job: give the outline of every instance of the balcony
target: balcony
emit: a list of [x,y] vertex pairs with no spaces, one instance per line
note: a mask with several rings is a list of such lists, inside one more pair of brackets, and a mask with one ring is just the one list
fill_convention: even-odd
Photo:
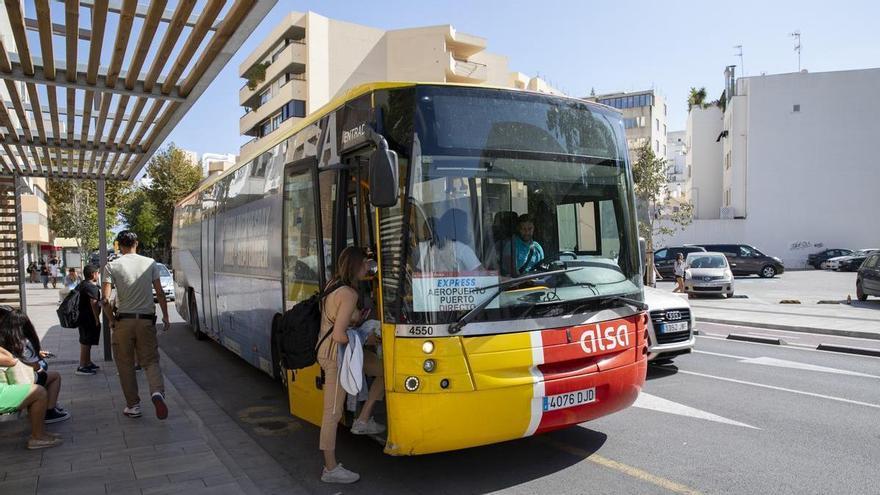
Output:
[[239,94],[239,101],[241,106],[253,106],[254,101],[262,90],[286,73],[290,73],[304,77],[306,55],[306,45],[301,41],[295,40],[276,55],[275,60],[267,67],[265,77],[263,81],[257,84],[253,90],[249,88],[246,82],[241,88]]
[[280,123],[279,127],[266,136],[261,138],[255,137],[242,145],[239,151],[240,163],[244,161],[249,161],[253,159],[255,153],[264,145],[262,144],[276,134],[283,134],[291,129],[302,119],[298,118],[290,118]]
[[450,52],[449,57],[449,65],[447,69],[447,82],[481,83],[486,82],[488,78],[488,69],[486,64],[478,63],[456,58]]
[[257,125],[280,110],[282,106],[294,99],[307,101],[307,81],[294,79],[286,83],[277,91],[275,95],[262,105],[255,109],[250,111],[240,118],[240,134],[244,135],[252,132]]

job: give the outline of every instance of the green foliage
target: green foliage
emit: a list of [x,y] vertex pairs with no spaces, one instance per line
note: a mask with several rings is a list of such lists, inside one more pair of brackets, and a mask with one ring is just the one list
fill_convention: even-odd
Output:
[[245,72],[244,77],[247,81],[247,86],[250,90],[254,90],[257,86],[265,80],[266,70],[269,66],[271,62],[264,62],[253,66]]
[[122,213],[123,218],[130,229],[137,234],[141,245],[146,251],[150,251],[158,258],[164,261],[169,261],[169,252],[173,221],[174,208],[177,202],[195,190],[203,178],[201,166],[189,159],[183,151],[172,143],[155,154],[147,165],[147,173],[151,180],[148,185],[143,184],[129,191]]
[[[98,248],[97,184],[92,180],[49,180],[48,188],[49,227],[57,237],[75,238],[79,252],[84,254]],[[106,211],[108,238],[112,235],[109,231],[116,225],[121,199],[129,183],[117,181],[106,181],[105,186]],[[87,260],[88,256],[83,256],[83,260]]]
[[638,201],[646,210],[639,220],[639,235],[645,238],[649,252],[653,251],[654,239],[674,234],[678,230],[691,224],[693,217],[693,205],[686,203],[679,204],[669,213],[663,210],[662,202],[666,197],[668,188],[667,164],[665,158],[656,157],[649,141],[645,141],[636,151],[636,158],[632,166],[635,193]]
[[704,108],[708,107],[706,101],[707,96],[707,92],[704,86],[699,89],[691,86],[687,103],[688,103],[688,111],[695,107]]

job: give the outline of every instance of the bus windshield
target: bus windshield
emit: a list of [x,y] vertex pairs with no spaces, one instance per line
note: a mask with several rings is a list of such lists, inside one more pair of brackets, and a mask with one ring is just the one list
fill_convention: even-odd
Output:
[[[408,219],[407,240],[399,245],[406,263],[399,282],[385,286],[386,298],[400,302],[390,317],[400,323],[451,324],[494,292],[479,290],[522,275],[553,271],[558,273],[508,287],[485,308],[478,321],[495,321],[562,314],[584,304],[580,300],[599,295],[641,296],[633,210],[631,177],[627,168],[622,124],[618,115],[573,100],[526,93],[441,87],[422,88],[418,100],[416,135],[403,216]],[[387,293],[402,289],[404,297]],[[559,269],[579,267],[560,274]]]

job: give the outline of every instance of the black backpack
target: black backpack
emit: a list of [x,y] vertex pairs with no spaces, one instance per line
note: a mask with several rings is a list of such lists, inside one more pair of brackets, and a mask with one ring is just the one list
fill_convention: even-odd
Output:
[[68,293],[56,311],[59,318],[60,325],[65,328],[77,328],[79,323],[80,294],[79,285]]
[[280,332],[276,335],[280,357],[284,368],[294,370],[309,367],[317,362],[317,347],[329,336],[330,331],[318,342],[321,324],[321,302],[324,296],[332,292],[333,287],[317,293],[295,305],[282,316]]

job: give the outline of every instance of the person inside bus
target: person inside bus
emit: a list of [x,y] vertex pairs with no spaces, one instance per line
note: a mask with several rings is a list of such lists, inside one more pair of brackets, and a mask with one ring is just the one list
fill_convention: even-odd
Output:
[[439,273],[455,273],[473,271],[482,269],[482,264],[470,244],[468,234],[469,230],[467,225],[469,217],[463,210],[456,208],[451,208],[444,213],[436,223],[432,238],[419,243],[417,270],[422,272]]
[[544,258],[544,252],[542,247],[534,238],[535,227],[533,217],[529,214],[523,214],[517,218],[516,232],[502,249],[502,267],[505,275],[518,276],[534,269]]
[[[358,287],[370,270],[366,252],[359,247],[349,246],[343,250],[336,264],[335,274],[326,289],[322,307],[321,330],[317,352],[317,359],[325,375],[323,409],[319,445],[324,457],[324,465],[321,480],[328,483],[354,483],[360,478],[358,474],[346,469],[337,461],[335,453],[337,425],[342,415],[345,402],[345,391],[339,384],[338,346],[348,343],[348,328],[360,325],[367,315],[367,309],[358,307],[359,296]],[[384,375],[381,361],[375,353],[365,349],[363,355],[363,371],[368,376],[375,377],[369,389],[368,397],[358,417],[351,427],[352,434],[371,435],[382,433],[386,428],[372,419],[372,412],[376,404],[384,395]],[[380,344],[380,338],[372,333],[364,342],[368,347]]]

